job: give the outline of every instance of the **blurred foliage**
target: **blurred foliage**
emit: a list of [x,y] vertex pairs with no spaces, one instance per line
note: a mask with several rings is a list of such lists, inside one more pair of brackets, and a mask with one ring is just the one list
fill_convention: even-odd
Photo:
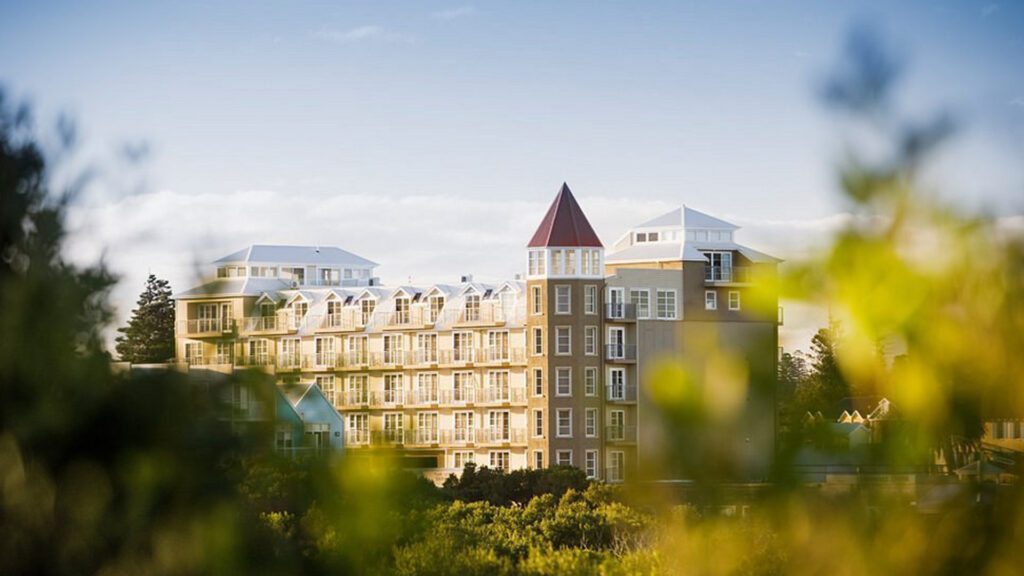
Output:
[[[504,473],[472,467],[440,489],[400,469],[385,453],[343,458],[281,459],[268,452],[271,439],[265,430],[240,435],[222,419],[223,400],[174,371],[115,373],[99,338],[110,317],[107,295],[114,280],[102,265],[80,268],[63,260],[63,214],[79,187],[52,182],[26,109],[0,99],[0,535],[0,566],[4,573],[192,574],[197,573],[582,574],[1019,573],[1024,523],[1018,488],[931,478],[910,488],[898,481],[858,482],[835,493],[780,475],[775,483],[751,486],[651,483],[617,488],[586,482],[575,469]],[[944,114],[924,122],[904,122],[890,96],[900,69],[870,36],[856,35],[844,63],[825,89],[825,99],[861,130],[874,133],[869,154],[852,143],[838,172],[846,200],[857,215],[818,260],[796,264],[781,282],[786,295],[827,306],[843,324],[841,346],[834,332],[823,332],[809,370],[790,357],[787,382],[819,380],[828,402],[842,390],[887,396],[914,432],[884,446],[881,461],[895,466],[948,453],[954,438],[978,439],[980,417],[1024,415],[1024,246],[1019,235],[1007,234],[986,217],[965,214],[919,191],[917,174],[954,125]],[[682,443],[670,428],[663,445],[669,459],[717,470],[733,470],[737,454],[725,438],[741,429],[737,409],[753,387],[776,386],[776,375],[747,367],[735,352],[711,349],[699,375],[687,364],[661,366],[647,385],[666,422],[682,430],[709,430],[713,442],[706,448]],[[955,487],[940,502],[925,503],[923,488]],[[877,352],[883,340],[899,350],[898,363]],[[73,142],[73,130],[62,124],[63,142]],[[252,375],[231,376],[245,383]]]

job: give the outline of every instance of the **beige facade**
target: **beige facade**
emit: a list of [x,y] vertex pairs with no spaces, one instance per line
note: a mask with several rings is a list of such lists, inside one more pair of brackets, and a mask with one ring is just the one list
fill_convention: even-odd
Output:
[[392,446],[409,467],[431,470],[437,478],[470,462],[505,469],[572,464],[592,477],[617,482],[649,472],[658,477],[687,477],[705,456],[697,439],[680,433],[648,391],[660,361],[682,362],[700,373],[723,354],[741,368],[744,391],[737,414],[726,429],[713,431],[716,446],[738,456],[727,472],[749,479],[765,476],[774,450],[774,390],[777,341],[777,298],[761,288],[771,285],[777,260],[731,242],[733,226],[685,208],[627,232],[608,256],[567,187],[563,187],[528,246],[525,280],[481,284],[467,277],[453,285],[381,287],[372,275],[374,263],[337,249],[290,247],[253,247],[219,260],[217,280],[177,295],[177,355],[181,364],[225,370],[256,368],[275,373],[281,381],[315,382],[344,418],[346,449],[356,452],[376,446]]

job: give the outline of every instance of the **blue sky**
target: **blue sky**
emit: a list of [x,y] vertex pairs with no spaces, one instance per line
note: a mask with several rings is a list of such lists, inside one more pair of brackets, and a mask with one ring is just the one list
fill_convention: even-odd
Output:
[[569,182],[607,245],[629,225],[683,203],[736,220],[749,230],[747,242],[791,257],[835,223],[844,209],[834,190],[832,169],[839,147],[834,124],[816,97],[821,81],[838,57],[847,32],[859,22],[874,25],[907,65],[900,102],[914,116],[948,107],[964,120],[964,130],[937,170],[946,195],[1006,215],[1021,214],[1024,183],[1024,2],[799,2],[789,1],[661,2],[94,2],[0,1],[0,81],[13,96],[28,98],[43,121],[66,111],[78,120],[84,144],[81,154],[103,166],[124,143],[146,142],[150,152],[138,176],[142,187],[107,180],[86,198],[75,216],[76,250],[84,259],[103,252],[127,282],[117,295],[128,308],[148,270],[169,277],[177,288],[189,283],[194,264],[253,242],[338,244],[380,262],[385,281],[449,279],[469,270],[494,277],[519,271],[521,248],[562,180]]

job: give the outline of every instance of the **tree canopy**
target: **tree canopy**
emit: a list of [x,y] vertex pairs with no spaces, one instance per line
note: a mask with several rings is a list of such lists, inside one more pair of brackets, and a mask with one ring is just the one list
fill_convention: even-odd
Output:
[[169,283],[150,274],[147,279],[145,288],[137,302],[137,307],[132,313],[127,325],[118,329],[121,335],[116,338],[116,350],[121,360],[133,363],[155,363],[166,362],[173,359],[175,354],[174,333],[175,310]]

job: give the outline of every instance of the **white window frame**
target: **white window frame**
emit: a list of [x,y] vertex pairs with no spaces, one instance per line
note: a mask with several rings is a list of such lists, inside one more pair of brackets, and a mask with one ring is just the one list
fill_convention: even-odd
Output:
[[[570,449],[561,449],[556,451],[555,465],[560,466],[573,466],[572,461],[573,451]],[[567,462],[563,462],[563,456],[567,456]]]
[[534,397],[540,397],[544,396],[544,391],[543,368],[534,368],[532,373],[533,385],[532,389]]
[[[572,408],[556,408],[556,438],[573,438],[572,414],[573,410]],[[567,417],[567,419],[563,428],[563,417]]]
[[[510,451],[506,450],[493,450],[488,453],[490,469],[501,470],[506,472],[510,470]],[[504,461],[503,465],[496,465],[496,456],[499,461],[503,460]]]
[[594,449],[589,449],[585,451],[584,471],[588,479],[596,479],[599,468],[599,451]]
[[[660,320],[674,320],[678,319],[678,304],[677,291],[674,289],[657,289],[656,292],[655,305],[657,318]],[[664,294],[672,294],[672,306],[670,315],[662,315],[661,296]]]
[[598,388],[598,367],[584,367],[585,396],[596,397]]
[[[741,311],[741,295],[740,291],[736,290],[729,290],[728,293],[728,309],[731,311]],[[735,302],[733,301],[735,296]]]
[[473,451],[461,450],[453,451],[453,466],[460,469],[464,468],[466,463],[475,462],[475,454]]
[[544,438],[544,422],[543,409],[534,409],[532,412],[533,419],[532,434],[533,438]]
[[591,315],[597,315],[598,304],[597,301],[598,290],[596,285],[584,285],[584,314]]
[[533,465],[535,469],[543,469],[543,450],[534,450],[533,453],[534,458],[533,461]]
[[569,285],[559,284],[561,285],[555,285],[555,315],[567,315],[571,314],[572,307],[571,298],[571,286]]
[[531,286],[531,313],[535,316],[539,316],[543,314],[543,294],[540,286]]
[[[572,339],[571,326],[556,326],[555,329],[556,342],[555,353],[556,356],[570,356],[572,353]],[[564,336],[565,346],[563,349],[563,337]]]
[[[630,289],[630,301],[634,306],[637,319],[651,319],[651,311],[650,290],[645,288],[641,289]],[[643,295],[643,306],[642,308],[636,296]]]
[[543,328],[538,326],[532,327],[531,342],[532,356],[544,356]]
[[[572,367],[556,367],[555,370],[556,379],[555,396],[558,397],[572,397]],[[563,380],[561,376],[565,375],[565,381],[567,385],[563,392],[562,384]]]
[[584,355],[595,356],[598,354],[598,326],[586,326],[584,329],[585,340],[584,338]]
[[717,291],[713,290],[705,290],[704,296],[705,304],[705,309],[710,311],[717,310]]
[[585,409],[585,418],[584,435],[588,438],[596,438],[598,435],[598,408],[589,407]]

